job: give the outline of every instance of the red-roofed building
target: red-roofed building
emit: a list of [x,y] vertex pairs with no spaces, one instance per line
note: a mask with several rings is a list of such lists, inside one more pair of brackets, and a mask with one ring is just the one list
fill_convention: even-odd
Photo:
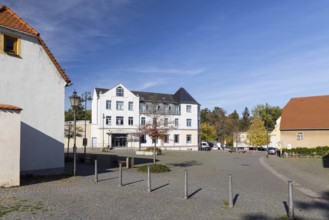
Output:
[[290,147],[294,148],[299,147],[313,147],[329,145],[329,94],[324,96],[316,96],[308,97],[292,98],[283,109],[281,117],[280,130],[280,143],[283,148]]
[[65,87],[71,83],[70,79],[65,73],[37,31],[29,25],[6,6],[0,6],[0,63],[1,67],[0,74],[1,79],[0,84],[0,102],[19,106],[25,110],[21,112],[20,173],[59,173],[63,172],[64,166],[64,159],[63,155],[64,149],[64,136],[63,132],[64,124],[64,111]]

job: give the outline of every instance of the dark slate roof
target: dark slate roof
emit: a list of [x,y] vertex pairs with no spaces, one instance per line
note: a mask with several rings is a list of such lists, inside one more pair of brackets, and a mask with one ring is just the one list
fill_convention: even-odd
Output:
[[176,101],[180,103],[190,104],[194,104],[201,105],[185,90],[182,86],[173,96]]
[[[152,92],[132,91],[131,92],[136,95],[140,97],[140,101],[151,102],[155,101],[163,103],[176,103],[193,104],[200,105],[185,89],[181,87],[175,94],[154,93]],[[95,88],[97,96],[98,98],[100,93],[105,93],[111,89],[99,88]]]
[[111,89],[99,88],[95,88],[97,96],[98,98],[100,93],[105,93]]
[[136,91],[132,91],[135,95],[140,97],[140,101],[148,101],[152,102],[157,101],[155,102],[170,103],[176,103],[172,95],[168,94],[158,93],[144,92]]

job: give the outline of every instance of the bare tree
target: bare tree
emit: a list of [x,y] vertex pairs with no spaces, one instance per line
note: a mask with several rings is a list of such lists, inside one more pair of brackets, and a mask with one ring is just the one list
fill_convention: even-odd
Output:
[[148,135],[152,140],[154,145],[153,154],[154,152],[153,162],[155,165],[156,161],[156,151],[157,141],[159,140],[163,141],[166,135],[174,128],[172,120],[170,120],[172,113],[170,106],[160,102],[155,97],[151,97],[150,101],[143,103],[145,108],[142,112],[143,115],[147,116],[148,120],[149,121],[145,121],[145,124],[139,126],[137,133],[140,137],[143,135]]
[[[69,149],[70,139],[74,137],[74,123],[72,121],[69,121],[65,122],[64,132],[64,136],[66,137],[68,142],[67,143],[67,152],[66,157],[68,157],[69,153]],[[76,127],[76,135],[77,137],[81,137],[83,133],[84,129],[80,127]]]

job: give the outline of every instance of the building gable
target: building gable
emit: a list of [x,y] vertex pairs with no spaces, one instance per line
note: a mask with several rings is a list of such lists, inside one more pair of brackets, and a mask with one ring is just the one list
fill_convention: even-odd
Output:
[[[11,10],[8,7],[4,6],[0,6],[0,27],[3,27],[7,29],[17,31],[30,36],[37,38],[41,46],[42,46],[57,70],[68,85],[69,83],[70,85],[71,81],[69,77],[68,77],[55,58],[41,37],[39,33],[18,16]],[[1,45],[0,49],[3,46]]]

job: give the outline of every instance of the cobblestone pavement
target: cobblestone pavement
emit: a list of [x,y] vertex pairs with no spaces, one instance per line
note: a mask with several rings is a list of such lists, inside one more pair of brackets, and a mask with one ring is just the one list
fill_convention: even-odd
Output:
[[[0,188],[0,219],[150,219],[273,219],[286,219],[286,204],[288,195],[286,182],[276,176],[262,165],[260,158],[270,167],[285,175],[293,178],[300,184],[322,195],[328,195],[329,191],[328,176],[329,168],[322,168],[315,159],[314,165],[308,167],[309,161],[303,162],[303,166],[293,161],[272,156],[267,160],[263,152],[241,154],[222,151],[200,152],[165,152],[157,157],[158,163],[167,164],[172,172],[159,174],[152,174],[152,192],[147,192],[147,177],[145,173],[138,172],[136,168],[130,169],[123,169],[123,186],[119,186],[118,168],[108,168],[106,158],[110,154],[116,154],[123,157],[132,156],[136,157],[135,161],[150,162],[152,157],[147,157],[140,159],[130,151],[121,150],[109,153],[102,153],[98,151],[91,151],[104,159],[99,161],[99,183],[94,183],[94,165],[82,164],[77,164],[79,177],[72,177],[60,178],[46,182],[38,182],[12,188]],[[329,219],[329,200],[312,198],[296,189],[294,190],[295,216],[299,219]],[[234,208],[227,208],[228,196],[228,174],[232,174],[235,203]],[[189,199],[183,199],[184,193],[184,170],[188,170]],[[72,163],[68,163],[66,169],[71,170]]]

